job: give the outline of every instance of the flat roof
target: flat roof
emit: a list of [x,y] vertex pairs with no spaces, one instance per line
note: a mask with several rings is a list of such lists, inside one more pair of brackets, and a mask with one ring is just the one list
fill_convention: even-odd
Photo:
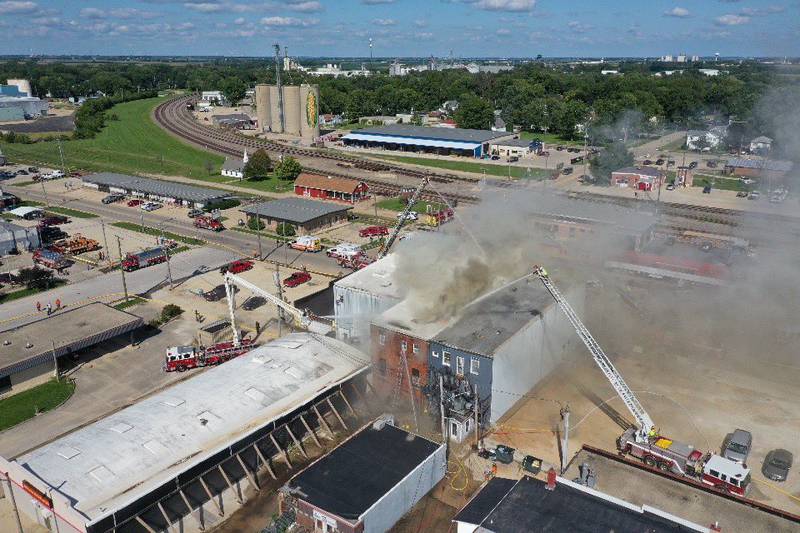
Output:
[[362,292],[378,296],[383,296],[400,300],[401,295],[401,289],[394,279],[394,274],[397,268],[397,254],[390,253],[384,257],[370,264],[366,267],[335,281],[334,287]]
[[706,530],[705,527],[674,517],[668,518],[611,498],[591,489],[585,489],[559,478],[554,490],[547,490],[545,481],[524,475],[480,524],[484,529],[499,533],[542,531],[580,531],[586,533],[607,533],[611,531],[631,532],[642,531],[653,533],[697,532]]
[[375,429],[371,423],[320,459],[295,476],[287,483],[286,488],[301,494],[300,498],[312,505],[350,521],[356,520],[416,468],[437,451],[442,445],[386,423],[381,429]]
[[373,320],[373,324],[380,327],[402,333],[424,340],[431,340],[439,333],[454,321],[457,317],[450,317],[432,322],[421,322],[413,318],[413,313],[410,309],[411,304],[410,300],[406,299],[387,310]]
[[180,183],[114,173],[102,172],[81,177],[83,182],[138,191],[143,193],[196,202],[201,202],[224,198],[230,196],[229,192]]
[[43,211],[43,209],[39,207],[27,206],[21,206],[23,207],[18,207],[14,209],[7,211],[8,213],[18,217],[23,217],[26,215],[31,213]]
[[504,498],[513,487],[517,484],[517,480],[503,478],[497,477],[493,477],[486,483],[458,513],[453,519],[453,521],[464,522],[470,524],[480,524]]
[[254,215],[288,222],[296,224],[304,224],[327,215],[344,212],[354,209],[350,206],[300,198],[283,198],[275,200],[245,206],[241,211],[249,215]]
[[580,222],[610,225],[632,232],[643,233],[652,227],[656,222],[656,217],[651,213],[628,208],[610,203],[577,198],[573,198],[552,194],[546,196],[542,196],[542,200],[533,204],[529,207],[530,211],[536,215],[552,218],[568,218]]
[[500,146],[504,146],[523,147],[527,148],[530,147],[532,141],[523,139],[509,139],[507,140],[499,140],[492,143],[492,144]]
[[435,341],[456,348],[491,358],[498,348],[527,324],[538,319],[546,309],[554,304],[553,298],[538,278],[529,275],[499,289],[494,290],[475,300],[465,307],[456,321],[450,326],[435,335]]
[[91,346],[141,327],[143,322],[141,318],[98,302],[70,309],[48,316],[43,311],[41,319],[18,327],[0,332],[0,378],[51,361],[53,356],[53,341],[55,341],[57,357]]
[[612,172],[612,174],[620,173],[629,174],[633,174],[644,175],[653,177],[657,177],[663,174],[659,169],[647,166],[643,166],[639,167],[628,167],[622,168]]
[[793,167],[793,163],[790,161],[774,160],[762,160],[752,159],[735,158],[728,160],[725,166],[729,167],[740,168],[763,169],[775,171],[789,172]]
[[352,131],[360,135],[401,137],[433,140],[463,142],[468,143],[483,143],[497,138],[515,135],[513,133],[474,129],[429,127],[404,124],[394,124],[392,125],[370,127]]
[[377,136],[370,134],[350,133],[343,136],[343,139],[348,140],[386,143],[413,146],[423,146],[464,150],[476,150],[482,143],[476,142],[448,141],[436,139],[424,139],[416,137],[388,136],[388,135]]
[[224,450],[323,393],[343,383],[364,369],[370,361],[362,353],[341,341],[309,333],[294,333],[273,341],[222,365],[205,370],[188,379],[18,458],[16,462],[74,502],[74,508],[93,521],[107,516],[142,497],[207,459]]

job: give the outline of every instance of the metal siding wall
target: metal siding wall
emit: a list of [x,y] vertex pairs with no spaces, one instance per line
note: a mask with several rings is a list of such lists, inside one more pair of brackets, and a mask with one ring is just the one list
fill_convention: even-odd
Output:
[[348,287],[344,287],[334,284],[334,314],[337,327],[337,338],[344,341],[342,330],[348,330],[351,337],[358,337],[361,342],[369,343],[370,335],[370,324],[372,319],[396,304],[398,299],[377,296],[366,291]]
[[[431,342],[429,353],[429,364],[430,368],[440,371],[443,369],[448,369],[455,375],[456,363],[456,357],[461,356],[465,358],[465,377],[470,384],[478,386],[479,397],[484,400],[492,397],[492,368],[493,362],[491,358],[480,356],[454,348],[448,347],[436,342]],[[474,375],[469,372],[470,366],[470,362],[472,358],[477,358],[480,362],[479,375]],[[442,364],[442,351],[447,351],[451,353],[452,358],[451,367],[447,367]],[[440,355],[437,359],[432,356],[434,350]]]
[[[573,328],[561,310],[555,302],[545,310],[541,318],[532,321],[504,344],[495,354],[493,366],[493,392],[491,410],[491,422],[494,423],[537,384],[558,366],[568,348],[580,342]],[[582,287],[565,292],[565,296],[577,313],[581,316],[584,306],[584,291]]]
[[272,111],[270,103],[270,93],[268,85],[260,84],[255,86],[255,98],[258,126],[259,130],[263,132],[269,131],[271,124],[271,117]]
[[438,483],[444,478],[446,467],[446,448],[442,445],[410,474],[394,487],[368,511],[362,517],[364,528],[363,533],[383,533],[389,530],[423,497]]

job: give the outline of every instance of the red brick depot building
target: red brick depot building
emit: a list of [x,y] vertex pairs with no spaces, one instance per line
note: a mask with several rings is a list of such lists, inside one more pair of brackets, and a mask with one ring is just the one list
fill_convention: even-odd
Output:
[[349,178],[329,176],[307,173],[301,173],[296,179],[294,186],[295,194],[300,196],[314,198],[335,200],[353,204],[366,199],[369,197],[367,184],[361,181]]

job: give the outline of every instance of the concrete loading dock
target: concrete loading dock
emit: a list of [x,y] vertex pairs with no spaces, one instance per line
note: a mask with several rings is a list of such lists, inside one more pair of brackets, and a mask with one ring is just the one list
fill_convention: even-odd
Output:
[[14,329],[0,332],[0,396],[15,393],[43,382],[50,378],[54,370],[54,360],[130,332],[142,326],[142,318],[118,310],[101,303],[93,303],[85,306],[67,310]]
[[[342,418],[351,407],[346,395],[353,394],[352,387],[365,369],[368,361],[357,351],[333,339],[306,334],[291,334],[149,397],[11,461],[0,458],[0,471],[8,472],[19,510],[37,521],[56,525],[59,532],[86,532],[163,530],[175,523],[183,531],[194,531],[220,522],[236,501],[243,502],[244,483],[258,488],[258,473],[262,467],[274,475],[271,457],[282,457],[289,469],[293,468],[287,449],[296,447],[302,451],[301,439],[312,434],[311,427],[329,428],[336,423],[345,428]],[[30,499],[33,493],[47,496]]]

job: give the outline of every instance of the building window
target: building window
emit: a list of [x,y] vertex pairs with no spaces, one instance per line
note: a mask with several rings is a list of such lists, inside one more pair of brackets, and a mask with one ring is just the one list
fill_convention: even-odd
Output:
[[457,356],[457,361],[456,374],[461,375],[465,374],[464,373],[464,357],[462,356]]
[[406,352],[407,350],[407,342],[406,340],[402,340],[401,343],[401,351]]
[[417,387],[420,383],[420,371],[416,368],[412,368],[411,371],[411,381],[413,385],[417,385]]
[[412,350],[414,354],[417,354],[419,351],[419,347],[416,343],[412,343]]
[[480,361],[478,358],[473,357],[470,362],[470,373],[475,375],[479,375]]
[[442,365],[446,366],[451,366],[451,355],[449,352],[443,351]]
[[379,373],[383,376],[385,376],[387,371],[387,367],[386,360],[382,358],[378,360],[378,367]]
[[386,338],[385,334],[381,333],[380,335],[379,333],[379,344],[381,345],[385,345],[386,339]]
[[439,358],[439,353],[436,351],[432,351],[432,357],[435,358]]

